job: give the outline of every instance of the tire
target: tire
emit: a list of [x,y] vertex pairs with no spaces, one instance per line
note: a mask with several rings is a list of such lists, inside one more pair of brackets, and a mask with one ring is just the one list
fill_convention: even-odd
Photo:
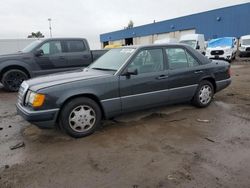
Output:
[[214,94],[214,88],[211,82],[207,81],[208,80],[203,80],[199,85],[195,94],[192,100],[193,105],[197,106],[195,107],[203,108],[208,106],[211,102],[213,98]]
[[59,122],[60,126],[66,133],[72,137],[77,138],[85,137],[94,133],[100,125],[102,117],[102,113],[100,108],[98,104],[96,102],[89,98],[84,97],[80,97],[80,98],[73,99],[65,104],[60,114],[59,118]]
[[17,92],[20,86],[23,81],[28,79],[28,75],[24,72],[22,70],[16,69],[12,69],[7,71],[3,74],[1,82],[3,85],[5,90],[12,92]]

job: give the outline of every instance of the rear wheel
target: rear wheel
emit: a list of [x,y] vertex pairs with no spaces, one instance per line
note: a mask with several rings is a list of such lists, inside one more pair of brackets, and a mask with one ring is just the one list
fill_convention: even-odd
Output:
[[22,70],[16,69],[11,69],[13,70],[9,70],[4,73],[1,81],[4,87],[7,91],[9,91],[13,92],[18,91],[19,88],[21,84],[24,80],[28,79],[28,75],[24,72]]
[[70,101],[65,105],[64,106],[60,114],[59,121],[61,128],[66,131],[66,133],[73,137],[78,138],[87,136],[95,132],[95,131],[100,125],[102,114],[99,106],[96,102],[91,99],[83,97],[79,98],[77,98]]
[[196,92],[193,98],[192,102],[195,106],[203,108],[203,107],[207,107],[211,102],[213,98],[214,94],[214,88],[211,82],[205,80],[200,83]]

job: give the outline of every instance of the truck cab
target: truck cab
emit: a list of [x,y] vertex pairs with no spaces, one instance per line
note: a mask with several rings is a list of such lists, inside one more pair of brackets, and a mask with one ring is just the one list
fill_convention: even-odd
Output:
[[239,49],[239,56],[241,57],[250,56],[250,35],[247,35],[243,36],[240,38]]
[[189,34],[181,36],[180,40],[179,42],[183,44],[186,44],[190,46],[194,49],[198,51],[202,54],[205,55],[205,42],[204,35],[202,34]]
[[60,72],[69,71],[86,67],[109,50],[90,50],[89,45],[87,40],[83,38],[52,38],[48,39],[36,40],[21,51],[14,54],[0,55],[0,83],[2,83],[4,87],[7,91],[18,91],[19,87],[24,80],[38,76]]

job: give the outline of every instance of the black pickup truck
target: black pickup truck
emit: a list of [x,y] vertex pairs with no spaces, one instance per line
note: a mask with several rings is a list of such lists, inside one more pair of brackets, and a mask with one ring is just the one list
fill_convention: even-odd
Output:
[[87,66],[104,54],[108,50],[90,50],[87,40],[82,38],[54,38],[50,39],[39,40],[35,41],[18,53],[16,54],[0,55],[0,83],[2,83],[4,87],[7,91],[17,91],[24,80],[34,77],[42,75],[65,71],[68,71],[81,68]]

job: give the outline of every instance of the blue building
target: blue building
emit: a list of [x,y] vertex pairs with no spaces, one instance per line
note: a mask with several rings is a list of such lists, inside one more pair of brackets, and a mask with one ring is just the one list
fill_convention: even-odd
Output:
[[235,37],[240,38],[240,36],[250,34],[250,3],[243,4],[227,7],[196,14],[191,15],[172,19],[140,26],[122,30],[112,32],[103,34],[100,35],[100,40],[103,46],[110,44],[123,44],[127,45],[134,44],[148,44],[152,43],[156,40],[167,38],[175,38],[179,39],[183,35],[187,34],[194,33],[204,34],[206,40],[221,37]]

